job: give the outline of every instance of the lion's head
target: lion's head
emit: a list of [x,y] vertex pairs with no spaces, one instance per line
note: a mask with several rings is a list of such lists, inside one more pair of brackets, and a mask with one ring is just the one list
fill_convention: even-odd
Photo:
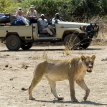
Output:
[[96,57],[95,55],[90,56],[92,57],[88,56],[81,56],[81,60],[82,60],[87,69],[87,72],[92,72],[93,67],[94,63],[94,61]]

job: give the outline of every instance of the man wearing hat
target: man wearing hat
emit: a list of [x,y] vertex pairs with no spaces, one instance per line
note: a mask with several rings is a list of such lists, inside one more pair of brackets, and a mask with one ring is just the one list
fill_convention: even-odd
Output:
[[45,20],[45,15],[43,14],[41,14],[41,16],[38,20],[38,24],[39,32],[42,33],[50,33],[48,34],[53,35],[52,30],[51,32],[51,28],[48,24],[48,22],[46,18]]
[[61,21],[60,14],[58,13],[56,13],[54,19],[53,17],[52,21],[53,26],[56,22],[57,23]]
[[37,21],[37,11],[35,9],[34,5],[31,5],[28,12],[27,11],[27,16],[30,22],[30,24],[38,22]]
[[29,25],[29,21],[25,18],[21,7],[20,6],[17,10],[15,15],[16,19],[16,25]]

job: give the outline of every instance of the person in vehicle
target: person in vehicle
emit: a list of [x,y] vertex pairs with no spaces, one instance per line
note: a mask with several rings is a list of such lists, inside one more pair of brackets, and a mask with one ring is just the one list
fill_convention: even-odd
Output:
[[51,32],[52,27],[48,25],[48,23],[47,19],[46,19],[44,14],[41,14],[41,16],[38,20],[38,24],[39,32],[42,33],[50,33],[48,34],[53,35],[52,30]]
[[32,23],[37,23],[37,18],[38,18],[36,9],[35,9],[34,5],[31,5],[29,11],[27,12],[27,16],[30,22],[30,26]]
[[29,25],[29,21],[24,17],[23,13],[22,8],[18,8],[18,10],[17,10],[15,15],[16,19],[16,26],[17,24],[22,25]]
[[61,21],[60,14],[58,13],[56,13],[54,19],[53,17],[52,21],[53,26],[56,22],[57,23]]

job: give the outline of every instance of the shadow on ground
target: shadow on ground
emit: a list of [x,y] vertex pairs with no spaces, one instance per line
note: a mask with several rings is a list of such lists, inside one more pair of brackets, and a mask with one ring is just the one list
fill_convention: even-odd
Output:
[[[50,48],[52,49],[47,49],[43,48],[45,49],[35,49],[23,50],[13,51],[5,50],[1,50],[0,52],[22,52],[20,51],[25,52],[26,52],[29,51],[27,52],[32,51],[65,51],[64,47],[63,49],[56,49]],[[87,51],[90,50],[88,51],[93,50],[102,50],[102,48],[86,48],[88,49],[78,50],[70,50],[73,51],[84,51],[85,50]]]
[[91,101],[84,101],[76,103],[75,103],[71,101],[61,101],[55,100],[51,101],[41,100],[35,100],[33,101],[40,102],[53,103],[59,103],[68,104],[66,103],[71,104],[75,104],[84,105],[88,105],[101,106],[107,106],[107,104],[97,102]]

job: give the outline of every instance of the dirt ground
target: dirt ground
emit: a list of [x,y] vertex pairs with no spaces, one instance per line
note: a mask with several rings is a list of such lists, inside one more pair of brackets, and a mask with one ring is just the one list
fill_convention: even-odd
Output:
[[[16,52],[12,52],[7,50],[7,48],[3,45],[4,46],[0,46],[0,107],[93,107],[91,106],[107,107],[107,45],[105,46],[91,46],[86,50],[75,50],[70,52],[70,55],[66,56],[64,53],[64,47],[62,46],[40,46],[36,46],[32,47],[29,51],[24,51],[20,50]],[[28,98],[28,92],[26,91],[24,92],[20,89],[23,87],[28,88],[30,84],[32,79],[33,73],[35,67],[38,63],[43,61],[44,59],[43,60],[44,48],[49,59],[67,59],[71,58],[75,56],[87,55],[91,55],[95,54],[96,56],[95,65],[92,73],[87,73],[86,77],[85,78],[87,84],[91,91],[88,99],[85,103],[83,100],[84,92],[80,87],[76,85],[76,96],[80,103],[72,103],[70,100],[69,89],[69,85],[67,80],[60,82],[57,83],[57,91],[59,95],[64,97],[64,101],[57,101],[53,96],[50,91],[50,88],[46,79],[44,77],[42,80],[33,91],[33,94],[36,100],[31,102]]]

